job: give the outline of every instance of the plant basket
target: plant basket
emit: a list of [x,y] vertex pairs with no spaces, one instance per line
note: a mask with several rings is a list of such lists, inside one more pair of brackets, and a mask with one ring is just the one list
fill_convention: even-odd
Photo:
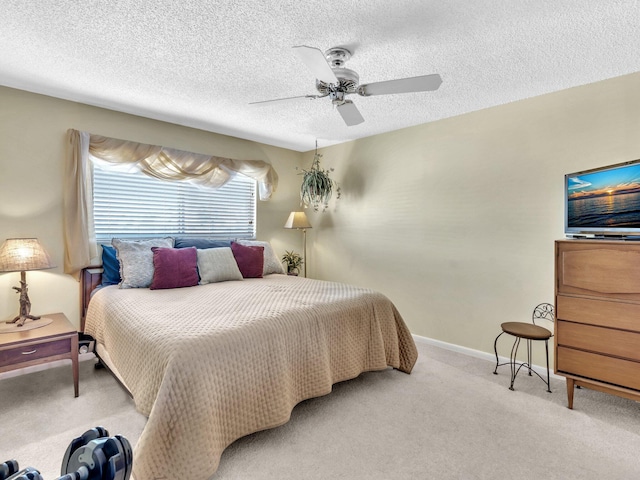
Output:
[[303,179],[300,190],[301,204],[306,208],[313,207],[314,211],[319,211],[321,207],[323,212],[327,209],[330,200],[335,192],[337,200],[340,198],[340,189],[336,182],[330,178],[330,173],[334,169],[325,170],[321,169],[320,164],[321,155],[316,152],[310,170],[303,170]]

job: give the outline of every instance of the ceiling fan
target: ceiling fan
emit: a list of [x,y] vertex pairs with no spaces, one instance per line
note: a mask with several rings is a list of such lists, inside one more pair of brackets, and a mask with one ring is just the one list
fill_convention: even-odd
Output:
[[320,49],[303,45],[293,47],[301,59],[316,77],[316,88],[319,94],[290,97],[254,102],[249,104],[261,104],[294,100],[302,98],[315,99],[329,97],[342,117],[347,126],[357,125],[365,121],[354,103],[346,98],[347,95],[357,94],[361,96],[368,96],[438,90],[442,82],[440,75],[434,74],[378,82],[359,85],[359,75],[354,71],[344,67],[345,62],[351,57],[351,52],[345,48],[339,47],[330,48],[324,54]]

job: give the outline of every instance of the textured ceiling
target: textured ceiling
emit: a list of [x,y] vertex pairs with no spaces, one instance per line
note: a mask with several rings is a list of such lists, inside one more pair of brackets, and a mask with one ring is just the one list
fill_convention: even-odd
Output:
[[[155,0],[0,0],[0,84],[20,89],[302,151],[333,144],[427,122],[630,73],[640,71],[640,3],[636,0],[393,0],[273,0],[269,1]],[[256,106],[248,102],[317,93],[313,76],[291,47],[304,44],[324,49],[344,45],[354,53],[345,66],[358,72],[361,84],[439,72],[444,81],[438,91],[370,97],[351,96],[366,122],[348,128],[327,98]]]

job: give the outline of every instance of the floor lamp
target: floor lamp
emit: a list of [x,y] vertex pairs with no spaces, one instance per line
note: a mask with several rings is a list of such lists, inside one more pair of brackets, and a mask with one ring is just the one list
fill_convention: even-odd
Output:
[[304,277],[306,277],[306,267],[307,263],[306,246],[306,229],[312,227],[307,218],[305,212],[291,212],[283,228],[291,229],[295,229],[302,230],[303,234],[303,257]]

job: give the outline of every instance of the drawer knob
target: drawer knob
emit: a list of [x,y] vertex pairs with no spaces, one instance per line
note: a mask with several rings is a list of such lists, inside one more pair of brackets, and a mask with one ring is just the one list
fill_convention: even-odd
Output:
[[22,355],[28,355],[33,354],[37,352],[37,349],[32,350],[27,352],[21,352]]

